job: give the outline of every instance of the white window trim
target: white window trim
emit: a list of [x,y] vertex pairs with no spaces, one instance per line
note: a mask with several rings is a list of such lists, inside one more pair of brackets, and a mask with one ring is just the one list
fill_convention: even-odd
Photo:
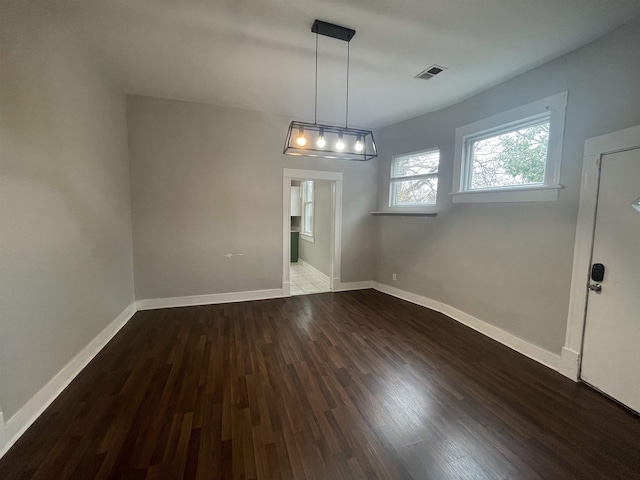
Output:
[[[404,177],[394,177],[393,172],[395,160],[398,158],[412,156],[434,152],[441,154],[439,147],[431,147],[410,152],[394,155],[391,162],[390,167],[389,196],[388,211],[394,212],[413,213],[437,213],[437,198],[435,203],[420,203],[399,205],[394,204],[393,191],[393,186],[394,180],[430,178],[435,177],[439,179],[440,170],[438,166],[438,172],[434,173]],[[438,187],[440,187],[440,182],[438,182]]]
[[[558,189],[564,188],[560,183],[561,164],[565,119],[568,91],[560,93],[520,107],[480,120],[456,129],[455,152],[454,162],[453,203],[529,202],[558,200]],[[507,128],[511,125],[516,126],[522,123],[533,120],[537,117],[543,118],[548,115],[550,120],[549,141],[547,151],[547,160],[544,183],[540,185],[530,185],[499,187],[492,189],[465,190],[466,178],[463,162],[467,139]]]
[[[300,237],[301,239],[311,243],[315,243],[315,236],[314,238],[315,230],[315,182],[312,180],[306,180],[301,182],[302,211],[301,222],[301,226]],[[313,213],[312,212],[311,225],[311,236],[304,232],[306,212],[305,203],[305,189],[302,185],[307,182],[311,182],[313,185],[311,204]]]

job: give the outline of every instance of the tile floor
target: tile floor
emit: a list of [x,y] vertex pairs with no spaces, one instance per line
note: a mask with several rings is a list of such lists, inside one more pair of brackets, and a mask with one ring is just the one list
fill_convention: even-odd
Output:
[[290,278],[291,284],[290,291],[291,295],[302,295],[314,293],[326,292],[330,291],[329,282],[318,275],[315,271],[297,263],[290,263]]

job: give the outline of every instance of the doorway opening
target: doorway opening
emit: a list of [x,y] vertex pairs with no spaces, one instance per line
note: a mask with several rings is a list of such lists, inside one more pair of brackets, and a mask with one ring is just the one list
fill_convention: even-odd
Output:
[[320,293],[330,291],[329,277],[331,264],[331,256],[332,192],[333,182],[325,180],[305,180],[292,180],[291,193],[291,198],[290,283],[290,295],[300,295],[314,293]]
[[342,172],[283,169],[283,295],[301,295],[331,291],[336,289],[340,282],[341,228],[342,206]]

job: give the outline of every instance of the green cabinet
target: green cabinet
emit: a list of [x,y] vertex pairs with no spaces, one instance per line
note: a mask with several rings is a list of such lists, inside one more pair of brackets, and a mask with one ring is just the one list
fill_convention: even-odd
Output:
[[291,234],[291,247],[290,251],[291,253],[291,257],[290,262],[292,263],[296,263],[298,262],[299,252],[299,232],[296,232],[292,231]]

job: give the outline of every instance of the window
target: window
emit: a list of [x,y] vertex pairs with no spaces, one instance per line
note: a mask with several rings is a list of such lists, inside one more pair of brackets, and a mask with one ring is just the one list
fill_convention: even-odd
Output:
[[394,157],[391,168],[390,191],[390,207],[406,207],[431,206],[436,205],[438,184],[438,174],[440,155],[439,148],[425,151],[412,153]]
[[470,170],[467,177],[469,190],[505,187],[519,185],[543,185],[546,167],[549,131],[549,118],[545,118],[541,121],[537,121],[530,125],[524,125],[485,137],[468,139],[468,166]]
[[456,144],[453,199],[454,203],[541,201],[556,200],[559,186],[560,165],[567,93],[565,92],[456,129]]
[[301,182],[302,196],[302,226],[301,237],[306,240],[313,242],[314,240],[314,181],[306,181]]

